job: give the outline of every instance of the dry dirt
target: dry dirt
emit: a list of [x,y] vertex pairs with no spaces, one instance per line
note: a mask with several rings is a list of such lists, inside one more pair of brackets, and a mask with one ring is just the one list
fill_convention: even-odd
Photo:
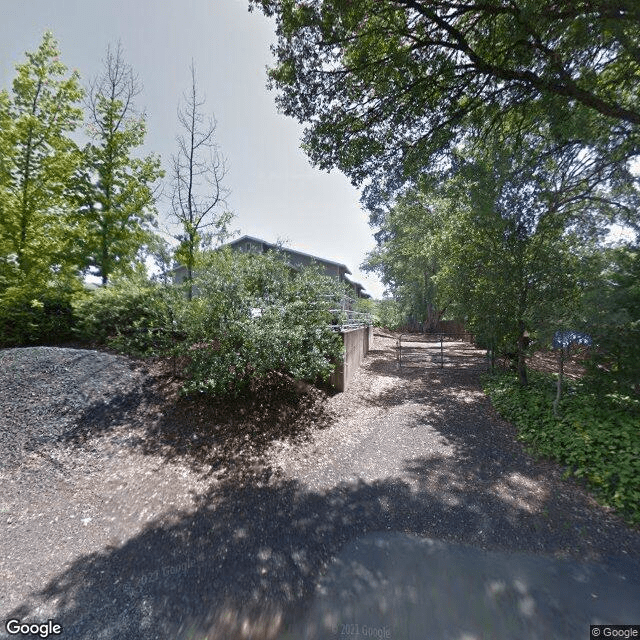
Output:
[[601,506],[577,483],[563,479],[561,467],[526,455],[512,427],[495,415],[480,389],[476,372],[397,370],[393,337],[378,337],[368,358],[345,394],[333,394],[277,377],[241,402],[179,397],[179,385],[160,364],[134,362],[120,356],[68,349],[38,348],[0,351],[0,486],[0,620],[57,621],[64,627],[62,638],[153,639],[271,638],[301,613],[328,563],[347,542],[372,531],[399,531],[486,548],[613,562],[640,561],[640,534]]

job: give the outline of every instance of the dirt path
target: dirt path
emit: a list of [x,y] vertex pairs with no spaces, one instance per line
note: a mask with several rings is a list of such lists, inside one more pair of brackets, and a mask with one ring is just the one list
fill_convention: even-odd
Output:
[[[303,393],[276,409],[261,400],[248,408],[236,408],[233,421],[222,408],[177,401],[171,388],[150,384],[143,373],[135,374],[126,399],[105,411],[93,405],[85,413],[86,437],[50,442],[26,455],[20,467],[3,471],[0,526],[0,621],[10,617],[39,622],[52,618],[63,627],[62,638],[153,639],[275,638],[303,616],[320,578],[344,545],[374,532],[401,532],[496,551],[532,552],[548,556],[593,560],[616,566],[640,563],[640,535],[593,501],[576,483],[562,480],[558,466],[533,461],[515,440],[513,428],[494,417],[472,374],[397,372],[389,339],[377,338],[371,355],[347,392],[326,398]],[[251,454],[237,459],[230,453],[246,450]]]
[[[557,464],[533,459],[516,440],[516,430],[496,415],[480,388],[478,373],[449,369],[398,368],[394,359],[393,340],[377,337],[375,349],[355,377],[353,387],[328,402],[340,417],[330,427],[317,433],[313,441],[297,446],[294,455],[286,449],[274,459],[287,478],[293,479],[315,493],[342,487],[346,492],[387,483],[399,489],[401,495],[411,497],[409,504],[421,506],[404,522],[381,520],[379,529],[394,528],[489,549],[537,552],[591,560],[620,555],[640,559],[639,536],[605,508],[600,507],[576,481],[563,479],[563,471]],[[403,509],[401,502],[393,507]]]

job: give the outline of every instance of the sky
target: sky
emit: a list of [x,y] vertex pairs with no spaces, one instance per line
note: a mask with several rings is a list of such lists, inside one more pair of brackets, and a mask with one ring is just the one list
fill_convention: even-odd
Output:
[[[359,204],[360,192],[338,171],[328,173],[312,167],[300,147],[302,125],[276,111],[275,92],[267,90],[266,68],[274,62],[269,47],[275,41],[274,24],[257,11],[249,13],[246,0],[0,0],[0,87],[9,89],[15,76],[15,65],[25,60],[25,51],[36,51],[45,30],[51,30],[59,43],[62,63],[79,72],[84,86],[100,72],[108,45],[122,44],[125,61],[131,65],[144,86],[136,101],[139,110],[146,112],[148,133],[143,153],[158,153],[167,172],[179,132],[177,108],[190,83],[189,69],[192,59],[196,70],[198,92],[206,97],[205,111],[217,119],[216,139],[229,166],[225,184],[231,191],[227,205],[236,215],[231,227],[269,242],[284,241],[287,246],[347,265],[359,282],[376,298],[382,297],[383,287],[378,279],[358,269],[367,254],[375,245],[372,229],[368,225],[368,215]],[[162,221],[169,209],[168,201],[160,201],[158,209]]]

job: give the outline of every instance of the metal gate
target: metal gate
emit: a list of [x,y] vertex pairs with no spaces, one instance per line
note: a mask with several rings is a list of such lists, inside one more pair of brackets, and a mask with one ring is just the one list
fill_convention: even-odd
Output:
[[402,369],[443,369],[465,371],[487,371],[490,367],[487,351],[474,346],[472,333],[464,333],[449,334],[441,333],[427,333],[413,334],[402,334],[398,337],[396,346],[398,367]]

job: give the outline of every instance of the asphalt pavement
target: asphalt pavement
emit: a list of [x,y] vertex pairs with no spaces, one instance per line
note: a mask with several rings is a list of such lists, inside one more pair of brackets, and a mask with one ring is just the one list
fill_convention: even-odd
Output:
[[633,562],[596,564],[523,553],[489,551],[395,532],[371,534],[346,545],[320,581],[312,604],[297,624],[283,631],[279,640],[361,640],[367,638],[394,640],[577,640],[608,636],[605,630],[590,631],[590,625],[638,625],[638,636],[623,632],[607,637],[640,637],[640,566]]

